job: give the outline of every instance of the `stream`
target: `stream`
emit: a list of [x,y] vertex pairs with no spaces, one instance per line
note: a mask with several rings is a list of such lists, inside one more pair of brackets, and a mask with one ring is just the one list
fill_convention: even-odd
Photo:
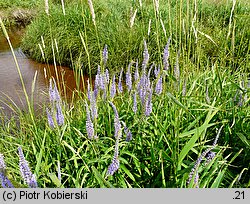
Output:
[[[41,104],[45,103],[48,99],[48,91],[49,77],[53,76],[56,80],[57,84],[62,88],[62,84],[65,84],[66,89],[60,93],[64,98],[68,99],[72,96],[72,91],[76,88],[76,84],[73,70],[68,68],[69,67],[56,66],[57,72],[60,77],[56,77],[55,66],[39,63],[27,58],[20,48],[19,48],[22,36],[24,33],[24,28],[16,28],[9,31],[8,32],[21,72],[27,93],[28,93],[29,99],[33,95],[34,109],[37,111],[42,108]],[[15,111],[15,106],[23,110],[27,110],[27,104],[23,90],[22,85],[15,63],[14,59],[6,39],[0,31],[0,112],[8,116],[12,115]],[[32,86],[34,79],[36,71],[37,75],[33,94],[32,94]]]

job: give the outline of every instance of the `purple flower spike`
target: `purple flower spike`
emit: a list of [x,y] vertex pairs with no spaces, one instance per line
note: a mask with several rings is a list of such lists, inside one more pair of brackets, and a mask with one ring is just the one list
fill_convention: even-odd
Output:
[[110,97],[113,98],[114,98],[114,97],[116,94],[116,88],[115,75],[113,75],[112,82],[110,90]]
[[166,45],[164,49],[163,58],[163,66],[164,70],[168,71],[169,67],[169,61],[168,63],[169,55],[169,50],[170,42],[170,38],[169,38]]
[[127,128],[126,124],[122,121],[121,121],[123,125],[125,134],[126,134],[126,141],[128,142],[132,140],[132,135],[131,131]]
[[129,91],[132,89],[132,78],[130,70],[132,63],[130,63],[127,70],[126,77],[126,84]]
[[160,66],[156,67],[155,65],[154,73],[156,78],[157,78],[160,72]]
[[114,136],[118,138],[120,138],[122,134],[121,129],[121,124],[119,118],[118,112],[115,106],[112,102],[109,102],[112,107],[115,114],[114,121],[115,130],[115,134]]
[[134,78],[135,82],[137,82],[140,76],[139,77],[138,64],[138,60],[137,58],[136,65],[136,69],[134,74]]
[[109,85],[109,72],[107,68],[106,70],[106,74],[105,72],[106,76],[106,80],[105,80],[107,85],[108,83]]
[[104,91],[105,89],[105,84],[106,78],[104,74],[105,73],[99,75],[99,85],[100,89]]
[[5,176],[5,172],[6,166],[4,161],[4,157],[0,152],[0,178],[1,184],[3,188],[14,188],[14,187],[10,180]]
[[48,123],[51,129],[54,129],[55,127],[54,121],[51,113],[48,108],[46,108],[47,116]]
[[205,157],[206,159],[206,165],[212,161],[212,160],[216,155],[216,153],[212,151],[209,151]]
[[92,120],[96,119],[98,116],[97,107],[96,100],[94,92],[91,92],[91,96],[90,105],[91,112]]
[[120,93],[124,92],[123,91],[122,80],[123,68],[122,68],[119,76],[118,87],[119,94]]
[[64,123],[64,116],[62,110],[61,105],[58,101],[56,104],[56,119],[58,126],[62,126]]
[[149,54],[146,41],[144,39],[144,48],[143,57],[142,68],[145,69],[148,63],[149,59]]
[[3,154],[0,153],[0,171],[4,171],[2,170],[6,169],[6,164],[5,166],[4,158]]
[[111,175],[111,176],[119,169],[120,163],[118,157],[114,157],[111,164],[110,164],[108,168],[107,175]]
[[10,180],[5,176],[3,172],[0,172],[0,176],[1,184],[3,188],[14,188],[14,187]]
[[89,139],[93,139],[95,137],[94,134],[94,126],[92,122],[90,117],[90,113],[87,103],[85,104],[86,106],[86,126],[87,134]]
[[144,104],[146,94],[147,84],[147,77],[145,73],[142,74],[144,75],[142,75],[139,83],[138,84],[137,89],[139,96],[141,100],[141,103]]
[[21,147],[19,146],[18,148],[19,162],[20,171],[23,179],[24,179],[25,183],[29,185],[30,188],[35,188],[37,187],[37,183],[35,177],[35,175],[31,173],[30,169],[28,165],[28,163],[25,158]]
[[197,188],[198,186],[198,170],[199,166],[201,163],[204,157],[205,158],[206,158],[208,163],[208,159],[210,159],[209,163],[215,156],[215,153],[213,152],[212,151],[216,145],[220,134],[223,127],[223,124],[218,131],[215,139],[213,143],[212,147],[208,148],[204,151],[202,153],[198,159],[196,161],[193,168],[192,168],[188,178],[187,184],[191,184],[190,183],[195,173],[194,183]]
[[53,86],[53,81],[50,77],[49,85],[50,83],[49,88],[49,92],[50,102],[54,101],[55,99],[55,92]]
[[151,114],[152,110],[152,90],[151,88],[148,94],[148,97],[145,103],[145,115],[148,116]]
[[155,91],[157,95],[160,95],[162,92],[162,77],[161,75],[156,84]]
[[106,44],[105,44],[103,52],[103,63],[105,67],[108,59],[108,49]]
[[50,102],[60,101],[60,95],[58,90],[57,87],[56,83],[54,79],[50,79],[49,94],[50,98]]
[[136,92],[135,92],[133,96],[133,112],[136,113],[137,111],[137,105]]
[[114,156],[112,162],[109,166],[108,168],[107,175],[112,175],[119,169],[120,163],[118,158],[119,150],[118,152],[119,148],[118,150],[119,146],[118,148],[119,142],[119,141],[117,138],[115,145]]

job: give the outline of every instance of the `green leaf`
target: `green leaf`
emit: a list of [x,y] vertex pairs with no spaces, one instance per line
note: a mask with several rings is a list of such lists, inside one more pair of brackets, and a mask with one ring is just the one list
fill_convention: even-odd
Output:
[[39,171],[41,166],[41,162],[44,150],[44,146],[46,137],[46,130],[45,130],[43,139],[42,144],[41,148],[40,146],[40,151],[38,156],[36,160],[37,161],[35,169],[35,173],[38,177],[39,174]]
[[130,177],[129,178],[135,182],[135,178],[134,177],[130,172],[125,166],[124,164],[120,164],[120,168],[126,173],[124,174],[128,174],[126,175]]
[[236,133],[237,135],[245,145],[249,148],[250,148],[250,141],[241,133]]
[[95,177],[100,185],[101,188],[105,187],[114,188],[112,184],[104,179],[102,176],[93,165],[91,168],[95,176]]
[[56,173],[49,173],[48,175],[53,183],[58,187],[56,188],[63,187],[60,181],[56,175],[54,174]]

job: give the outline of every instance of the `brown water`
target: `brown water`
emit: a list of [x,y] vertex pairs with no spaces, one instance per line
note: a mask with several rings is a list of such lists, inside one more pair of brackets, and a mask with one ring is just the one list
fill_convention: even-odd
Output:
[[[27,58],[20,48],[18,48],[22,36],[24,32],[24,29],[16,29],[8,32],[12,45],[15,49],[15,53],[22,75],[27,92],[30,99],[32,95],[32,84],[34,80],[35,73],[37,72],[37,76],[35,86],[35,90],[33,95],[34,101],[34,108],[38,111],[42,104],[48,101],[48,87],[49,77],[52,76],[55,78],[57,83],[59,87],[63,87],[62,84],[65,84],[66,90],[62,90],[61,93],[62,97],[69,99],[72,95],[72,91],[76,89],[76,84],[73,71],[67,67],[56,66],[38,63],[32,60]],[[19,108],[23,110],[27,110],[27,105],[22,86],[20,78],[11,52],[7,42],[5,38],[0,34],[0,111],[8,115],[12,113],[13,111],[11,107],[17,106]],[[58,77],[56,77],[56,69],[58,74]]]

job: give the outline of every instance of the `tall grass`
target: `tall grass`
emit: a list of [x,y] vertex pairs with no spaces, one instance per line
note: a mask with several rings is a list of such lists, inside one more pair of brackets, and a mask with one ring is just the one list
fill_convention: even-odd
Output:
[[[108,45],[110,53],[110,60],[108,65],[112,70],[116,70],[134,60],[138,57],[143,58],[137,54],[143,52],[143,39],[146,39],[149,45],[151,54],[151,60],[157,63],[161,63],[161,51],[164,47],[167,41],[168,37],[171,37],[172,49],[177,53],[179,49],[182,57],[194,64],[198,68],[202,70],[207,61],[212,63],[219,61],[233,71],[237,69],[246,69],[249,62],[249,32],[247,28],[249,13],[249,7],[248,5],[238,1],[234,4],[229,1],[219,4],[214,4],[210,2],[198,0],[188,1],[160,1],[159,13],[156,10],[155,1],[144,1],[141,7],[138,2],[130,1],[108,1],[94,1],[95,15],[96,26],[93,23],[89,7],[85,1],[79,1],[65,6],[67,11],[65,16],[60,5],[56,6],[52,4],[50,10],[50,24],[48,24],[48,16],[42,15],[37,18],[27,29],[27,34],[23,41],[23,49],[27,51],[31,57],[39,61],[44,61],[41,57],[38,45],[41,41],[39,37],[43,36],[46,46],[50,44],[50,34],[56,39],[61,46],[57,61],[61,63],[74,67],[74,60],[83,65],[83,69],[87,72],[88,63],[87,54],[83,48],[81,40],[79,35],[79,31],[85,32],[88,37],[88,50],[92,64],[92,69],[95,70],[96,65],[100,62],[101,58],[100,53],[105,44]],[[47,46],[44,51],[47,60],[51,62],[53,55],[50,46]],[[135,10],[137,10],[133,26],[130,28],[130,22]],[[148,29],[149,21],[151,21],[151,31],[148,36]],[[71,38],[70,43],[65,39]],[[51,30],[51,32],[43,32]]]
[[[39,187],[196,187],[198,182],[200,188],[221,187],[250,187],[250,182],[248,177],[250,160],[249,145],[250,120],[248,74],[246,65],[248,61],[248,48],[244,47],[248,42],[245,38],[247,30],[236,33],[237,24],[228,26],[215,34],[212,29],[211,15],[205,14],[209,9],[216,7],[220,15],[215,23],[222,25],[231,12],[235,12],[237,7],[243,9],[238,3],[233,10],[231,5],[225,8],[218,5],[210,5],[201,1],[160,1],[158,13],[157,1],[146,1],[141,5],[133,4],[133,12],[137,9],[134,25],[130,27],[130,7],[123,1],[100,1],[95,4],[96,20],[95,28],[89,11],[79,3],[79,7],[65,6],[65,17],[57,5],[51,7],[49,16],[43,15],[41,21],[36,21],[28,28],[24,46],[32,45],[29,52],[37,52],[37,58],[50,62],[50,57],[58,63],[65,63],[64,58],[74,65],[76,59],[79,64],[96,70],[99,63],[101,67],[96,79],[102,78],[103,87],[96,81],[85,93],[78,90],[73,93],[79,96],[73,103],[61,104],[65,124],[51,128],[47,120],[46,108],[49,104],[44,104],[41,114],[32,119],[29,112],[21,114],[17,121],[13,119],[3,121],[0,127],[0,152],[4,154],[8,177],[17,188],[25,185],[18,170],[17,147],[22,145],[26,160],[30,162],[31,171],[35,173]],[[124,67],[123,80],[127,79],[126,71],[129,63],[140,59],[138,65],[140,80],[135,80],[132,76],[132,89],[128,88],[128,82],[123,84],[123,92],[117,90],[120,68]],[[228,43],[237,41],[241,39],[240,43],[235,43],[234,48],[244,48],[234,53],[244,56],[237,59],[230,58],[226,61]],[[98,117],[87,117],[86,104],[91,109],[96,86],[100,88],[94,100],[98,111]],[[169,54],[169,69],[164,69],[163,50],[168,40],[171,35]],[[118,149],[119,168],[112,176],[107,173]],[[101,55],[104,44],[108,45],[108,59],[106,68]],[[199,165],[195,172],[199,177],[194,177],[187,183],[191,172],[198,160]],[[162,92],[155,92],[156,83],[162,77]],[[202,153],[213,147],[212,153],[199,160]],[[97,138],[90,138],[88,131],[91,126]],[[115,87],[117,91],[114,97],[111,93],[115,74]],[[58,43],[58,52],[51,46],[55,38]],[[137,64],[132,62],[130,71],[134,74]],[[135,92],[137,101],[137,111],[133,108]],[[45,57],[40,56],[41,50],[37,51],[38,41]],[[83,71],[79,72],[75,67],[76,75],[83,78]],[[152,21],[150,35],[148,35],[149,18]],[[143,85],[150,79],[151,84],[144,90]],[[141,93],[146,90],[146,97],[142,103]],[[31,38],[39,23],[38,34]],[[132,140],[126,138],[129,130],[132,134]],[[218,142],[213,144],[217,134],[219,137]],[[109,67],[109,76],[103,71]],[[78,16],[78,9],[82,10],[82,16]],[[217,55],[208,54],[209,49]],[[164,21],[163,16],[172,20]],[[161,30],[165,26],[166,34]],[[148,72],[153,62],[151,73]],[[56,16],[62,18],[58,22]],[[234,71],[231,75],[227,70]],[[235,62],[239,68],[234,68]],[[211,22],[211,26],[204,26]],[[159,67],[159,74],[155,69]],[[57,25],[57,30],[52,29]],[[117,108],[117,114],[113,106]],[[230,37],[226,38],[228,32]]]

